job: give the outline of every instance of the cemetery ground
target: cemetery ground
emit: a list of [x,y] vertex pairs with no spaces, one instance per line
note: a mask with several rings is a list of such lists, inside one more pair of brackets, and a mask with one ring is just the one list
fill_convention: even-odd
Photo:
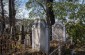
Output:
[[85,10],[85,0],[0,0],[0,55],[85,55]]
[[[8,38],[6,37],[8,36],[3,36],[3,38],[0,37],[0,40],[3,42],[2,51],[0,49],[0,54],[1,52],[5,54],[2,55],[46,55],[46,54],[41,52],[37,52],[33,50],[32,49],[31,45],[29,46],[24,46],[24,44],[17,43],[19,42],[17,41],[12,40]],[[77,45],[79,46],[74,46],[74,48],[73,48],[75,52],[75,55],[85,55],[85,45],[81,46]],[[62,55],[71,55],[71,47],[69,43],[65,45],[62,47]],[[54,40],[55,41],[50,41],[50,49],[49,53],[51,53],[56,49],[58,48],[58,41]],[[58,51],[55,51],[54,54],[51,55],[58,55]],[[1,43],[0,46],[1,48]],[[62,44],[63,44],[63,43],[62,42]]]

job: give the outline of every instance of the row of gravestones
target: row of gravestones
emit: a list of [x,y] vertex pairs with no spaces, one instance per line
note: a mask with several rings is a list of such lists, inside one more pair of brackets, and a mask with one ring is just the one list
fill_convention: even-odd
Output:
[[[44,20],[36,19],[34,22],[34,23],[32,27],[32,49],[35,49],[37,51],[41,51],[48,54],[49,53],[49,49],[50,45],[49,47],[50,42],[49,44],[50,41],[49,36],[49,31],[48,26]],[[52,40],[57,40],[58,41],[65,42],[66,41],[66,37],[65,33],[66,35],[65,30],[65,26],[61,23],[58,22],[56,23],[52,26]]]
[[[48,26],[45,21],[46,20],[36,19],[33,24],[32,27],[32,40],[30,43],[30,39],[31,40],[29,35],[27,34],[25,37],[24,42],[25,46],[30,45],[31,43],[32,42],[32,49],[36,51],[42,51],[43,53],[47,53],[48,55],[49,51],[49,46],[50,48],[49,43],[50,45],[49,41],[50,43],[49,35],[49,31]],[[58,22],[56,23],[52,26],[52,40],[62,41],[66,41],[66,37],[65,33],[66,35],[65,30],[65,26],[61,23]],[[21,41],[21,36],[19,36],[19,41]]]

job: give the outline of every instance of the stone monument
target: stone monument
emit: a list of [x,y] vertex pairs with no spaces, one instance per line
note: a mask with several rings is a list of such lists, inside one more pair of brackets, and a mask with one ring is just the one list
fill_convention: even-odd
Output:
[[34,23],[32,27],[32,49],[37,51],[41,51],[48,54],[49,48],[49,38],[48,31],[49,33],[48,28],[48,26],[44,20],[39,19],[35,19]]
[[66,41],[66,34],[65,27],[62,23],[58,22],[56,22],[52,27],[52,40],[56,40],[58,41],[62,40],[60,41]]

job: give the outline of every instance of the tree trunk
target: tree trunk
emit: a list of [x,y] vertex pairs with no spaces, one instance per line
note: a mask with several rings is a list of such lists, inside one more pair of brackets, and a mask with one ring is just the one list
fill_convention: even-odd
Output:
[[21,39],[21,43],[24,44],[25,34],[24,30],[24,26],[22,24],[22,30],[21,35],[22,35]]
[[[49,36],[48,42],[50,40],[52,40],[52,26],[55,22],[53,10],[52,8],[54,8],[52,6],[53,0],[48,0],[44,1],[46,2],[46,21],[48,25],[49,33],[48,32]],[[48,45],[49,45],[49,44],[48,43]],[[49,52],[48,53],[49,55]]]
[[10,26],[15,26],[15,15],[16,11],[15,10],[15,6],[14,1],[16,0],[9,0],[9,18]]
[[2,34],[4,32],[5,26],[5,22],[4,13],[4,9],[3,0],[1,0],[1,5],[2,13],[1,11],[2,17],[2,21],[1,19],[2,25]]
[[[16,14],[14,1],[16,0],[9,0],[9,18],[10,30],[10,34],[11,32],[14,37],[15,35],[15,14]],[[12,33],[11,31],[12,29]]]
[[53,0],[46,0],[46,20],[49,28],[50,38],[51,41],[52,37],[52,26],[55,22],[53,10],[53,5],[52,7]]

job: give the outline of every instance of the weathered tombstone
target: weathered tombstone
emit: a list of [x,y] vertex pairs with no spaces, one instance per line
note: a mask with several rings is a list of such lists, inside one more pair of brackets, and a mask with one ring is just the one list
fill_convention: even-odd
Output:
[[18,38],[19,36],[18,43],[21,44],[21,35],[19,33]]
[[42,51],[43,53],[47,53],[48,55],[49,47],[49,40],[48,29],[47,25],[48,26],[44,20],[36,19],[34,22],[33,26],[32,27],[32,49],[36,51]]
[[61,43],[65,43],[66,39],[65,28],[65,26],[61,23],[58,22],[54,24],[52,28],[52,36],[53,34],[52,38],[53,40],[57,40],[58,42],[58,55],[61,55],[62,54],[61,49],[63,44]]
[[65,34],[66,30],[65,32],[65,27],[62,23],[56,22],[52,27],[52,40],[54,40],[61,41],[59,40],[64,41],[66,41],[66,32]]
[[25,46],[30,46],[31,45],[30,38],[29,34],[26,34],[24,42]]
[[17,24],[16,26],[17,30],[18,42],[20,45],[21,43],[21,34],[22,28],[20,24]]

